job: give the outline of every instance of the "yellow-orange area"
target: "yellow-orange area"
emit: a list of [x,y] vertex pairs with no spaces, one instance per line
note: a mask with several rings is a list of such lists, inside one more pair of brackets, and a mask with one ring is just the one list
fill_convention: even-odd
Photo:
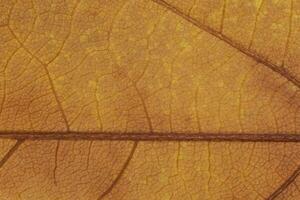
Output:
[[[111,141],[108,136],[105,140],[55,139],[33,139],[35,134],[69,134],[108,133],[112,136],[124,134],[167,134],[229,135],[262,134],[296,136],[300,133],[300,1],[293,0],[115,0],[3,0],[0,4],[0,199],[27,200],[95,200],[100,199],[123,200],[220,200],[261,200],[268,199],[299,200],[300,148],[298,142],[247,141],[161,141],[157,138],[150,141]],[[17,139],[1,136],[26,133],[26,137]]]

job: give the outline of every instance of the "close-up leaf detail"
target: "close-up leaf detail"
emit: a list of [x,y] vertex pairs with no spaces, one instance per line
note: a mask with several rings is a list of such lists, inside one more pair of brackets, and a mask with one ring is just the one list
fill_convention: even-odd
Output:
[[300,200],[300,1],[294,0],[45,0],[0,0],[0,200],[206,200]]

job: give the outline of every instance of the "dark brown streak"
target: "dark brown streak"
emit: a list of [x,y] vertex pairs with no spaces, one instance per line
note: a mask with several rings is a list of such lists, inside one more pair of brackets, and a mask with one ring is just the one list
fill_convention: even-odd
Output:
[[288,178],[267,198],[265,199],[268,200],[273,200],[277,198],[275,197],[278,197],[282,192],[288,188],[290,184],[294,182],[294,181],[300,174],[300,166],[298,166],[298,167]]
[[241,133],[206,133],[202,132],[186,133],[151,132],[147,133],[143,133],[129,132],[125,133],[117,132],[78,132],[74,131],[64,132],[41,132],[23,131],[19,132],[15,131],[0,131],[0,139],[32,140],[70,140],[74,141],[78,140],[97,141],[95,140],[114,141],[155,141],[159,142],[168,141],[201,141],[224,142],[295,142],[293,143],[300,142],[300,134],[294,133],[283,133],[279,134],[275,133],[249,133],[245,134]]
[[259,63],[260,63],[266,66],[273,71],[279,74],[290,82],[292,83],[299,88],[300,88],[300,81],[294,76],[285,68],[274,64],[270,62],[266,59],[258,55],[254,52],[242,46],[220,32],[215,30],[210,27],[200,23],[195,19],[184,13],[177,8],[175,7],[163,0],[151,0],[154,2],[169,10],[175,14],[181,17],[192,24],[204,31],[220,39],[220,40],[225,42],[242,53],[253,59]]
[[137,147],[138,143],[139,142],[135,141],[128,157],[127,158],[127,159],[122,168],[115,179],[114,180],[108,189],[103,193],[102,192],[101,196],[97,199],[100,200],[105,197],[105,196],[111,192],[114,187],[118,182],[121,178],[124,173],[130,162],[133,157],[135,151]]
[[21,140],[17,140],[16,142],[9,150],[4,156],[1,160],[0,163],[0,168],[4,166],[4,165],[9,159],[17,150],[24,141],[23,139],[19,139]]

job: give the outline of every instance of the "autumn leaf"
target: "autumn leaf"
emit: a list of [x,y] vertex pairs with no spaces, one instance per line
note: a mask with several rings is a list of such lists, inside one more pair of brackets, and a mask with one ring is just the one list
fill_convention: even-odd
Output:
[[27,200],[66,200],[77,199],[81,200],[108,199],[118,200],[165,199],[242,199],[299,199],[300,149],[300,97],[299,93],[300,83],[300,3],[294,0],[280,1],[253,0],[249,1],[237,0],[128,0],[78,0],[26,1],[2,0],[0,4],[0,179],[0,199]]

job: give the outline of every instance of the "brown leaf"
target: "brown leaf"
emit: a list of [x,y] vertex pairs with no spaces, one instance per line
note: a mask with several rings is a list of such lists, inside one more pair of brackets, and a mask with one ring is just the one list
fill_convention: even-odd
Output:
[[300,195],[298,186],[300,169],[300,135],[299,90],[300,86],[299,37],[299,20],[300,4],[295,1],[233,1],[229,0],[169,1],[160,0],[100,1],[85,0],[77,1],[7,1],[0,2],[0,142],[0,199],[83,199],[269,199],[298,199]]

